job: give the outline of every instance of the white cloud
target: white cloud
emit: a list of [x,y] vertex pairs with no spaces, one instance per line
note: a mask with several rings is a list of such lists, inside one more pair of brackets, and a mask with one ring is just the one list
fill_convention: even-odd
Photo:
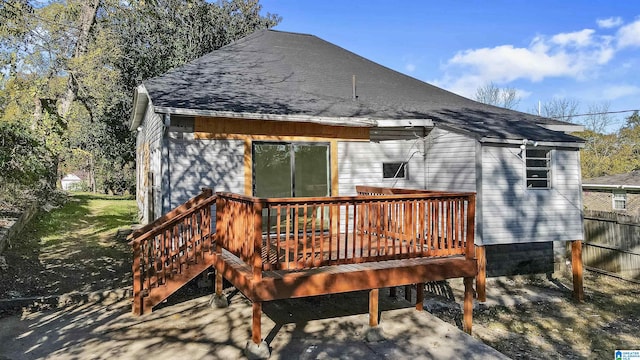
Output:
[[521,99],[525,99],[529,98],[532,94],[532,92],[521,89],[516,89],[516,95]]
[[552,36],[550,41],[557,45],[566,46],[586,47],[592,44],[592,36],[596,31],[592,29],[585,29],[580,31],[568,33],[562,33]]
[[601,19],[597,19],[596,22],[598,26],[598,27],[607,29],[617,27],[623,24],[623,21],[621,17],[609,17],[611,18]]
[[640,93],[640,87],[633,85],[610,85],[605,87],[602,91],[602,97],[606,100],[614,100],[625,97],[639,95]]
[[410,73],[415,71],[416,69],[416,65],[411,63],[409,63],[405,65],[405,70]]
[[[582,80],[595,76],[600,67],[607,64],[614,58],[616,51],[614,44],[617,40],[611,36],[598,35],[594,29],[584,29],[580,31],[561,33],[550,36],[537,36],[527,47],[518,47],[511,45],[504,45],[460,51],[447,61],[444,66],[445,76],[435,82],[439,85],[468,97],[473,96],[478,87],[490,82],[498,84],[506,84],[521,79],[538,82],[550,77],[565,77]],[[619,32],[625,34],[636,29],[624,26]],[[640,46],[640,33],[636,38]],[[640,31],[640,20],[637,31]]]
[[623,48],[623,47],[640,46],[640,19],[632,23],[626,25],[620,28],[617,33],[618,47]]

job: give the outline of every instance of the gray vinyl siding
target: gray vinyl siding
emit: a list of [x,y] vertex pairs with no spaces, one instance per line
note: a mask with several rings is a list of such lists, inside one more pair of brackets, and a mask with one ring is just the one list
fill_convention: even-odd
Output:
[[550,189],[527,189],[524,180],[525,174],[523,160],[519,155],[520,147],[503,147],[484,144],[482,148],[482,197],[478,203],[481,208],[483,221],[482,226],[481,241],[483,245],[535,242],[582,240],[582,204],[580,192],[580,168],[578,151],[556,149],[552,150],[552,169],[551,180],[552,184]]
[[427,137],[425,144],[426,156],[426,165],[425,172],[426,184],[426,189],[430,190],[472,192],[476,192],[476,140],[466,136],[441,129],[435,127]]
[[[356,195],[356,185],[424,189],[424,173],[423,140],[415,137],[411,131],[406,132],[404,136],[396,131],[392,139],[405,138],[405,140],[386,140],[378,142],[338,142],[339,196],[351,196]],[[407,170],[408,177],[404,179],[383,179],[383,162],[408,162]],[[353,209],[349,209],[349,224],[353,224]],[[346,215],[343,208],[340,215],[342,220]],[[345,231],[344,226],[344,221],[341,221],[341,231]],[[385,138],[389,138],[388,134],[384,134]]]
[[203,187],[211,188],[215,191],[223,191],[244,194],[244,142],[240,140],[195,140],[192,133],[185,133],[171,132],[166,140],[169,157],[168,167],[169,177],[169,185],[164,194],[169,205],[165,212],[180,205],[192,197],[198,195]]
[[[338,142],[339,195],[344,196],[356,195],[355,186],[358,185],[424,189],[424,173],[423,140],[418,138],[407,140],[393,140],[377,142],[352,142],[344,141]],[[383,179],[383,172],[382,168],[384,162],[408,162],[408,179]]]
[[[146,223],[152,220],[150,212],[154,212],[153,217],[158,218],[161,214],[161,200],[162,196],[161,189],[161,159],[163,128],[162,114],[156,114],[153,110],[153,105],[149,102],[144,117],[137,135],[137,147],[138,151],[137,158],[138,163],[136,167],[138,183],[138,190],[136,196],[142,223]],[[151,173],[153,178],[149,179],[149,173]],[[149,189],[152,185],[154,189]],[[149,208],[154,205],[154,209]],[[147,155],[144,151],[148,151]]]

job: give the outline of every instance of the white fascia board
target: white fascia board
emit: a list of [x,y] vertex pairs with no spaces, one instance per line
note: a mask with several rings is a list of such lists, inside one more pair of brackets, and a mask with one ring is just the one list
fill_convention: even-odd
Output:
[[587,184],[583,183],[582,185],[583,189],[611,189],[632,190],[640,190],[640,186],[636,185],[619,185],[597,184]]
[[575,124],[537,124],[540,126],[549,130],[558,131],[567,133],[576,132],[581,132],[585,130],[585,128],[583,125]]
[[136,130],[141,124],[144,117],[149,100],[148,93],[144,85],[139,85],[134,91],[133,111],[131,115],[130,124],[130,131]]
[[241,112],[223,111],[206,110],[188,109],[157,106],[153,108],[158,112],[170,114],[193,116],[219,117],[228,118],[262,120],[277,121],[304,122],[315,123],[327,125],[354,127],[375,127],[376,121],[368,118],[336,117],[328,117],[292,114],[294,115],[268,114]]
[[431,119],[385,119],[383,120],[376,120],[376,127],[382,127],[380,128],[391,127],[401,127],[405,128],[416,127],[432,127],[435,125]]

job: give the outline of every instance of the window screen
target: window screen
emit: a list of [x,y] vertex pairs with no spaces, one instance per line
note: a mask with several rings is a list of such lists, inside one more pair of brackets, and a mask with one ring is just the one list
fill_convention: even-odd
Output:
[[551,150],[547,149],[526,149],[526,184],[527,188],[540,189],[551,188]]
[[383,163],[383,178],[386,179],[403,178],[407,178],[407,162],[390,162],[388,163]]
[[613,208],[616,210],[626,210],[626,202],[627,198],[625,192],[614,192],[613,195]]

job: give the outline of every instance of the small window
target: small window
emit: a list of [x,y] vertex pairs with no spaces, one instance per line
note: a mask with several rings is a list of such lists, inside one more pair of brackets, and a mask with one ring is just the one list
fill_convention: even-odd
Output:
[[547,189],[551,187],[551,150],[547,149],[526,149],[526,184],[527,188],[536,189]]
[[613,209],[616,210],[625,210],[627,209],[626,202],[627,204],[627,199],[626,192],[614,192],[613,195]]
[[391,163],[383,163],[383,179],[399,179],[397,178],[403,179],[407,178],[408,174],[407,163],[405,162],[395,162]]

